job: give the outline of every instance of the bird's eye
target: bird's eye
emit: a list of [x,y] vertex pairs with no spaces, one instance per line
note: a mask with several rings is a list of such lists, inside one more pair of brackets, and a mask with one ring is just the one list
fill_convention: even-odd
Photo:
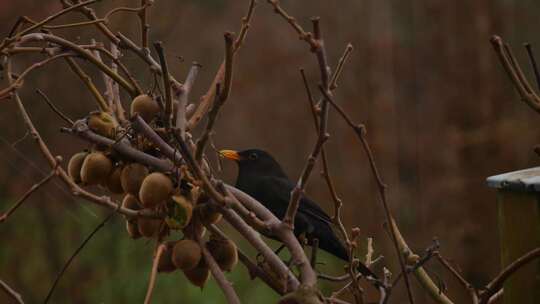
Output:
[[258,159],[258,155],[255,153],[250,153],[252,154],[248,154],[250,155],[248,156],[250,160],[254,160]]

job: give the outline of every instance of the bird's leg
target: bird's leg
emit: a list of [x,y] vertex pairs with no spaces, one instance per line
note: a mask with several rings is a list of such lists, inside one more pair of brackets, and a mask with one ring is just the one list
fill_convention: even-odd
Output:
[[276,251],[275,249],[275,254],[278,255],[279,255],[279,254],[285,247],[286,246],[282,244]]
[[[262,263],[264,262],[264,258],[261,253],[258,253],[256,256],[256,260],[258,263]],[[282,244],[279,248],[274,251],[274,252],[277,256],[285,247],[286,246]]]

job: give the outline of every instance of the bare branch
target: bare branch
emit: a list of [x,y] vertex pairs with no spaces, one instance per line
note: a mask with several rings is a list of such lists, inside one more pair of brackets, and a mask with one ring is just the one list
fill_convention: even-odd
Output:
[[[368,158],[371,170],[375,179],[376,180],[379,192],[379,196],[384,208],[387,221],[394,227],[394,222],[393,217],[389,208],[386,197],[386,193],[387,185],[383,182],[374,159],[374,157],[368,142],[365,136],[366,132],[364,125],[355,125],[345,112],[334,102],[332,98],[323,87],[319,85],[319,88],[325,99],[336,108],[345,121],[352,127],[361,143],[364,150]],[[403,252],[400,248],[396,234],[397,226],[395,230],[392,226],[390,230],[393,243],[400,265],[401,270],[404,275],[405,284],[408,292],[409,302],[413,304],[414,302],[404,262]]]
[[158,42],[154,42],[154,47],[157,51],[163,73],[162,72],[163,79],[163,83],[165,91],[165,105],[164,122],[166,127],[171,126],[172,112],[172,94],[171,83],[169,75],[168,67],[164,52],[164,50],[161,42],[157,41]]
[[509,51],[509,48],[505,48],[504,44],[502,40],[499,36],[494,36],[491,38],[491,42],[498,57],[518,92],[522,100],[528,104],[532,109],[540,113],[540,97],[534,93],[530,85],[526,80],[517,63],[515,59]]
[[[213,80],[207,91],[200,99],[199,104],[190,118],[188,124],[187,129],[190,130],[194,128],[206,114],[209,109],[214,98],[216,85],[219,83],[223,83],[225,74],[226,58],[225,58],[219,67]],[[256,5],[256,0],[250,0],[248,10],[246,14],[242,19],[242,25],[241,23],[240,33],[233,44],[232,55],[234,56],[241,46],[247,35]],[[230,58],[231,64],[233,58]],[[232,68],[231,70],[231,77],[232,75]]]
[[448,260],[447,260],[438,252],[436,255],[437,259],[458,281],[470,294],[472,299],[473,304],[479,303],[478,302],[478,293],[477,291],[472,284],[471,284],[452,266]]
[[56,277],[53,284],[50,289],[44,301],[44,304],[48,303],[60,279],[63,275],[72,262],[79,253],[96,233],[117,213],[117,210],[113,210],[103,221],[98,224],[95,228],[84,240],[81,244],[70,257]]
[[176,116],[175,126],[180,133],[180,137],[184,138],[187,123],[186,110],[188,103],[188,98],[196,78],[201,65],[196,62],[193,62],[188,74],[183,85],[176,90],[177,107],[175,116]]
[[4,290],[8,296],[9,296],[19,304],[24,304],[24,301],[22,300],[22,296],[14,290],[11,287],[1,280],[0,281],[0,289]]
[[60,117],[67,123],[70,125],[73,125],[73,121],[58,109],[42,91],[38,89],[36,89],[36,91],[44,100],[51,109]]
[[49,174],[40,181],[32,186],[29,190],[27,190],[19,200],[7,211],[4,214],[0,215],[0,223],[1,223],[8,219],[9,216],[19,208],[30,195],[53,178],[56,174],[56,170],[52,170]]
[[87,0],[89,1],[84,1],[70,7],[64,9],[29,27],[23,30],[12,37],[5,38],[0,45],[0,50],[2,50],[11,43],[16,40],[20,37],[46,24],[51,21],[72,11],[79,8],[100,1],[98,0]]
[[533,52],[532,47],[530,43],[526,43],[525,46],[531,65],[533,69],[537,85],[537,88],[540,89],[540,75],[535,57]]
[[208,121],[205,129],[201,137],[197,141],[196,148],[196,152],[195,159],[200,163],[204,154],[207,142],[213,129],[216,120],[220,109],[223,104],[224,100],[219,98],[221,90],[220,89],[220,85],[218,82],[216,89],[216,99],[213,103],[212,109],[210,111],[208,115]]
[[510,277],[517,271],[532,261],[540,257],[540,247],[537,247],[522,256],[503,269],[492,281],[488,283],[484,291],[480,295],[480,304],[486,304],[495,293],[501,289],[505,281]]
[[65,53],[60,53],[47,58],[41,61],[35,63],[31,65],[18,75],[15,81],[14,81],[8,86],[0,91],[0,96],[4,97],[5,96],[9,95],[16,90],[17,90],[23,85],[25,77],[32,71],[36,69],[40,68],[53,61],[57,59],[62,58],[73,56],[77,56],[74,53],[69,52]]
[[284,216],[283,221],[291,229],[293,229],[295,216],[299,206],[301,197],[303,194],[308,181],[317,158],[321,150],[324,143],[325,143],[329,136],[326,132],[326,129],[320,129],[325,133],[320,133],[316,143],[305,165],[301,175],[294,189],[292,190],[287,210]]
[[345,64],[349,56],[353,50],[353,46],[349,43],[346,47],[346,48],[343,54],[340,58],[337,66],[335,71],[332,76],[329,89],[332,90],[336,89],[338,85],[337,84],[338,79]]
[[226,185],[225,187],[247,208],[253,212],[268,225],[269,231],[287,246],[292,256],[294,263],[299,267],[302,283],[308,286],[314,286],[317,280],[317,276],[314,270],[311,268],[310,263],[298,240],[290,229],[280,221],[267,209],[259,202],[245,193],[231,186]]
[[142,8],[138,13],[139,19],[140,19],[141,33],[141,44],[143,48],[147,49],[148,47],[148,37],[149,33],[150,25],[148,21],[149,17],[148,16],[148,10],[151,5],[152,5],[153,1],[154,0],[141,0],[141,4]]
[[87,60],[105,73],[112,78],[117,82],[134,98],[137,94],[137,90],[130,83],[117,73],[116,73],[110,68],[93,55],[90,51],[72,42],[57,36],[51,34],[37,33],[34,33],[25,35],[20,38],[19,44],[21,44],[34,41],[39,42],[48,42],[53,43],[70,50],[74,52],[82,57]]
[[145,298],[144,303],[145,304],[150,304],[155,284],[155,282],[158,270],[159,261],[162,255],[164,250],[166,250],[166,245],[164,244],[160,244],[157,248],[153,261],[152,268],[149,281]]
[[161,159],[143,152],[131,146],[128,140],[124,138],[117,141],[111,139],[97,134],[90,130],[88,126],[84,120],[77,120],[74,124],[72,129],[62,129],[62,131],[67,132],[92,143],[97,143],[103,146],[106,146],[111,148],[117,152],[128,158],[149,166],[154,169],[163,172],[172,172],[175,168],[174,164],[169,159]]
[[107,104],[107,103],[95,85],[92,80],[75,61],[73,58],[66,57],[66,60],[72,70],[83,82],[95,98],[99,108],[103,111],[110,111],[110,109]]

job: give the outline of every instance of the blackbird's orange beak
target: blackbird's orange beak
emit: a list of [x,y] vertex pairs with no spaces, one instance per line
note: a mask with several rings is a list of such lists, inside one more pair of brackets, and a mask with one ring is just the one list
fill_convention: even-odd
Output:
[[225,158],[228,159],[239,161],[241,158],[237,151],[231,150],[220,150],[219,152],[220,156]]

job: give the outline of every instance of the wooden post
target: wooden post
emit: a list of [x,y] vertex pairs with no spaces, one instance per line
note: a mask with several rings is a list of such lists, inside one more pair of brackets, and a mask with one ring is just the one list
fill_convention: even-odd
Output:
[[[487,179],[488,186],[497,189],[497,200],[499,215],[500,246],[502,267],[506,266],[524,254],[540,246],[540,167],[539,167],[493,176]],[[540,304],[540,262],[537,260],[520,269],[509,279],[504,284],[503,304],[509,304],[517,303],[524,304]]]

